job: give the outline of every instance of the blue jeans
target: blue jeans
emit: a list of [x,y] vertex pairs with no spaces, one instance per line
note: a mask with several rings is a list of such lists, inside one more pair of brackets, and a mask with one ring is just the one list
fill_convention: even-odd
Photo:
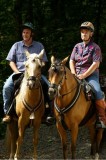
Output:
[[14,84],[12,78],[12,76],[16,73],[12,73],[14,74],[11,74],[4,84],[3,89],[3,96],[4,106],[3,110],[4,108],[4,114],[6,114],[7,110],[8,110],[11,103],[12,97],[13,97],[14,89]]
[[[3,110],[4,108],[4,114],[6,114],[11,104],[14,93],[14,86],[13,79],[12,78],[15,73],[11,74],[4,84],[3,89],[3,97],[4,105]],[[42,75],[42,78],[47,84],[49,87],[49,82],[48,81],[44,75]]]
[[90,75],[90,76],[86,78],[86,81],[94,87],[94,91],[96,100],[99,100],[104,98],[104,95],[102,90],[101,89],[99,81],[99,73],[94,72],[94,73]]

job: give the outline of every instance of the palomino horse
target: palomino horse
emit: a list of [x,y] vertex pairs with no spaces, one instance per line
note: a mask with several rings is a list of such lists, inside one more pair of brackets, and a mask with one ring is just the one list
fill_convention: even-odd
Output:
[[95,159],[99,159],[99,153],[98,155],[100,143],[102,138],[103,129],[99,129],[97,133],[95,127],[96,116],[95,111],[95,110],[91,112],[90,109],[92,109],[92,105],[91,101],[87,101],[83,90],[81,84],[79,84],[75,77],[71,72],[65,65],[68,59],[68,57],[67,57],[61,61],[58,60],[57,61],[53,55],[51,58],[51,66],[49,70],[49,80],[50,84],[49,89],[49,96],[54,99],[54,112],[56,119],[56,123],[57,129],[60,135],[62,144],[63,151],[63,155],[64,159],[67,159],[67,134],[66,130],[69,130],[71,134],[71,149],[72,159],[75,159],[76,144],[78,135],[78,132],[79,126],[83,125],[87,126],[90,132],[91,144],[91,154],[93,158],[93,155]]
[[10,124],[8,124],[8,138],[10,141],[10,159],[14,159],[17,160],[20,156],[20,148],[24,137],[24,133],[27,126],[29,125],[33,126],[33,140],[34,148],[33,159],[35,160],[37,157],[37,151],[38,137],[38,133],[40,126],[42,117],[44,113],[45,108],[44,105],[44,97],[41,84],[40,82],[41,74],[41,69],[44,64],[44,63],[42,60],[44,51],[43,49],[39,55],[38,55],[34,53],[33,54],[29,54],[27,50],[26,52],[27,60],[25,63],[25,72],[24,77],[22,81],[19,93],[16,97],[16,112],[18,119],[18,127],[16,130],[16,121],[12,120]]

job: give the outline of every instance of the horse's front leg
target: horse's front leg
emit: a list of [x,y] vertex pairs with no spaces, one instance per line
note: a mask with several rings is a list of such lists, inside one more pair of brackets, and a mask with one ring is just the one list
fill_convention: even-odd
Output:
[[91,146],[91,157],[95,159],[96,160],[100,159],[99,158],[99,153],[100,145],[102,138],[103,133],[103,129],[100,129],[96,130],[94,125],[93,125],[89,127],[90,134]]
[[67,158],[67,134],[63,127],[60,123],[57,122],[56,124],[57,128],[58,131],[60,136],[63,150],[63,156],[64,160],[68,159]]
[[18,160],[20,155],[19,156],[20,152],[20,148],[24,138],[25,126],[26,125],[22,124],[22,122],[21,118],[19,118],[18,123],[18,138],[16,144],[16,154],[15,152],[14,160]]
[[100,144],[102,139],[103,133],[103,129],[100,129],[96,130],[94,125],[89,128],[90,133],[91,147],[91,157],[95,159],[96,160],[100,159],[99,158],[99,156]]
[[14,136],[12,136],[11,139],[11,147],[10,145],[11,151],[9,160],[13,160],[14,158],[14,157],[16,150],[16,140]]
[[99,158],[100,144],[102,140],[103,134],[104,129],[99,129],[97,130],[96,143],[96,147],[95,160],[98,160]]
[[78,125],[74,125],[71,130],[71,149],[72,159],[75,159],[76,155],[76,145],[78,134]]
[[88,127],[90,135],[91,149],[91,153],[90,151],[91,158],[94,158],[96,149],[96,130],[94,125]]
[[13,121],[7,125],[7,134],[6,132],[7,136],[6,134],[7,140],[7,146],[10,153],[10,157],[9,160],[13,160],[14,158],[14,157],[16,150],[16,142],[18,135],[17,126],[17,122]]
[[[33,153],[33,160],[36,160],[37,158],[38,133],[39,133],[40,124],[41,124],[40,119],[39,119],[39,122],[37,122],[36,124],[34,124],[34,128],[33,128],[33,144],[34,144],[34,153]],[[38,121],[38,120],[37,120]]]

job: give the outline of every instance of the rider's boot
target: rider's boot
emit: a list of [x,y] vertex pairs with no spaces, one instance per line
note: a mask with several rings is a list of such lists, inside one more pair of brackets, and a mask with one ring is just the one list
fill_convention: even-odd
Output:
[[55,120],[53,110],[54,106],[54,102],[52,101],[50,101],[49,104],[50,112],[47,117],[46,120],[47,123],[50,124],[55,124]]
[[3,117],[2,122],[5,123],[9,123],[11,120],[11,116],[7,114]]
[[18,93],[20,88],[20,85],[24,76],[24,74],[22,73],[17,73],[19,74],[14,74],[12,78],[14,83],[14,92],[11,102],[12,100],[12,102],[8,110],[7,111],[7,112],[3,118],[2,121],[4,123],[9,123],[11,120],[11,115],[14,111],[15,114],[14,109],[15,97]]
[[8,110],[7,111],[7,112],[3,118],[2,121],[4,123],[9,123],[11,120],[11,113],[12,113],[14,108],[14,104],[15,100],[14,99],[10,106]]
[[100,99],[102,100],[96,100],[96,106],[97,114],[98,118],[96,119],[98,119],[96,123],[96,128],[106,128],[106,103],[104,99]]

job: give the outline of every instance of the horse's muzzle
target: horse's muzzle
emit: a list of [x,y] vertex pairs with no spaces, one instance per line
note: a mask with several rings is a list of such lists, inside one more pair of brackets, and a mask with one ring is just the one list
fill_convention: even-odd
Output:
[[30,88],[28,89],[32,89],[35,85],[35,81],[33,81],[30,80],[27,82],[27,86]]
[[55,84],[51,84],[49,87],[48,92],[48,96],[49,94],[50,99],[54,99],[55,98],[57,94],[58,86]]
[[29,88],[30,89],[31,89],[35,86],[36,78],[37,77],[31,76],[27,79],[27,85]]

